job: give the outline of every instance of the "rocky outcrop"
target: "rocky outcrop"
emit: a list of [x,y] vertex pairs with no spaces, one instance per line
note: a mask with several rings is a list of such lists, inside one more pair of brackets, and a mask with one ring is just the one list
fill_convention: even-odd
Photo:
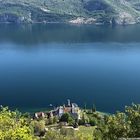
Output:
[[96,20],[97,19],[91,18],[87,18],[79,17],[75,19],[69,21],[69,23],[76,24],[95,24]]
[[15,23],[20,23],[25,21],[25,18],[23,17],[21,17],[15,14],[7,13],[3,13],[5,14],[0,14],[0,22],[8,22],[12,23],[10,22]]
[[21,16],[20,14],[20,16],[15,14],[9,13],[3,13],[5,14],[0,14],[0,22],[3,23],[31,23],[32,22],[31,17],[30,19],[28,15],[28,17]]
[[131,14],[127,13],[121,13],[115,18],[114,19],[114,24],[124,25],[128,25],[135,24],[139,23],[139,18],[133,17]]
[[135,18],[133,17],[131,17],[133,16],[127,13],[120,13],[118,17],[116,19],[116,24],[124,25],[129,24],[135,24],[136,22]]

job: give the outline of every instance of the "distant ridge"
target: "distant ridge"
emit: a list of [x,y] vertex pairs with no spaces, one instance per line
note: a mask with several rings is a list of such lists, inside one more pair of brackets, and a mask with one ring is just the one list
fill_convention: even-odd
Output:
[[4,22],[4,23],[8,22],[17,23],[36,23],[59,22],[63,22],[77,24],[118,24],[123,25],[132,24],[136,24],[140,22],[140,0],[0,0],[0,22]]

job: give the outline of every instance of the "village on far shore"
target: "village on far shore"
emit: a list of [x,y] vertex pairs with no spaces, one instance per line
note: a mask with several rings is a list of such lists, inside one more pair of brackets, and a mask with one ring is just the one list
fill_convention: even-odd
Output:
[[96,111],[96,108],[94,104],[91,109],[87,109],[85,104],[85,106],[84,109],[80,108],[76,103],[72,103],[68,98],[67,103],[68,104],[61,105],[49,111],[39,112],[34,113],[33,118],[31,119],[38,121],[42,120],[45,121],[45,130],[44,132],[40,134],[41,133],[35,134],[39,136],[43,134],[49,130],[58,130],[62,128],[69,129],[71,129],[75,131],[78,131],[80,126],[85,127],[95,127],[96,129],[96,123],[97,125],[98,121],[102,121],[107,114]]

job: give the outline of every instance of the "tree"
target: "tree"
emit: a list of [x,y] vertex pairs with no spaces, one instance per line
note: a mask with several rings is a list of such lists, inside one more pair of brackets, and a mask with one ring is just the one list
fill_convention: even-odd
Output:
[[140,137],[140,105],[138,104],[139,105],[133,104],[131,105],[133,106],[127,106],[125,107],[125,111],[127,115],[127,120],[130,125],[130,132],[129,136],[132,137]]
[[61,116],[60,121],[63,122],[67,122],[68,123],[71,117],[69,113],[65,113]]
[[31,126],[32,126],[34,130],[34,134],[38,136],[43,136],[45,133],[45,121],[43,120],[39,120],[41,121],[34,120],[33,122],[32,120]]
[[96,112],[96,108],[95,104],[93,104],[92,109],[92,113]]
[[87,109],[87,106],[85,102],[84,106],[84,110],[86,113]]
[[48,122],[49,125],[53,124],[53,117],[49,117]]
[[54,124],[58,122],[59,120],[57,116],[54,116],[53,121]]
[[94,136],[98,137],[98,140],[100,136],[100,138],[104,138],[106,140],[117,140],[117,139],[122,137],[127,138],[135,138],[140,137],[140,105],[131,104],[133,105],[131,106],[126,106],[125,108],[125,112],[118,112],[115,114],[104,117],[104,122],[97,126],[97,128],[94,132]]
[[89,119],[86,113],[83,113],[81,119],[80,121],[79,119],[79,125],[83,125],[87,123],[89,123]]
[[0,112],[0,139],[3,140],[33,140],[33,137],[31,128],[30,128],[28,123],[27,122],[26,118],[22,117],[18,114],[17,115],[17,111],[10,111],[6,106],[5,108],[1,107]]

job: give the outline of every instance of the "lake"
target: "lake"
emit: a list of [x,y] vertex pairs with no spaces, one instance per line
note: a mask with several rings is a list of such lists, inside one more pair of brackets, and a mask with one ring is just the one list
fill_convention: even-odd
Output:
[[132,102],[136,103],[140,103],[140,25],[126,26],[118,26],[114,27],[108,26],[80,25],[54,24],[42,24],[24,25],[0,24],[0,104],[7,106],[13,109],[17,108],[22,111],[42,110],[48,108],[50,103],[56,106],[65,103],[67,99],[71,99],[72,102],[76,102],[79,106],[83,107],[85,102],[89,108],[95,103],[97,110],[112,113],[117,110],[123,110],[125,105],[131,105]]

